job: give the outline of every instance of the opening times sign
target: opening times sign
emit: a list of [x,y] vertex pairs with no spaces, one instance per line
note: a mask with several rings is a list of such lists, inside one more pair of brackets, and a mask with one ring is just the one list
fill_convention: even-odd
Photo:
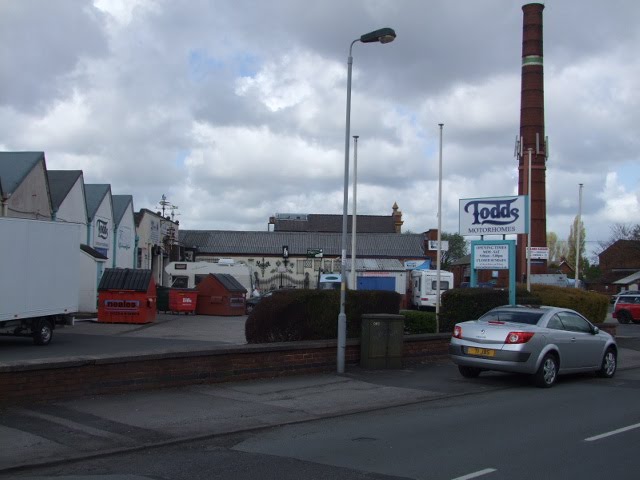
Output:
[[474,261],[473,268],[477,270],[509,270],[509,245],[505,244],[476,244],[473,246],[474,250]]

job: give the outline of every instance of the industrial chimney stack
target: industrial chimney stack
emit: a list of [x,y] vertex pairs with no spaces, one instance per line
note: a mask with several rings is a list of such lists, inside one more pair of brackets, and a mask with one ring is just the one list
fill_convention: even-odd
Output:
[[[523,28],[521,96],[520,133],[516,146],[516,154],[519,164],[518,195],[531,195],[531,247],[546,247],[546,170],[547,144],[545,134],[544,111],[543,39],[543,23],[542,16],[544,5],[540,3],[531,3],[523,6]],[[526,253],[527,235],[519,235],[517,253],[517,281],[525,281],[527,272]],[[547,264],[545,260],[531,259],[531,273],[547,273]],[[531,183],[528,177],[529,167],[529,158],[531,158]],[[529,183],[532,191],[528,192]]]

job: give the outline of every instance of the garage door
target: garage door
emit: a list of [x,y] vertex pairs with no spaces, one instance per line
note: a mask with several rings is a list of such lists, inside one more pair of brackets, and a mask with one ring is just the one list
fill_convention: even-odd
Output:
[[358,277],[357,284],[358,282],[358,290],[380,290],[395,291],[395,277]]

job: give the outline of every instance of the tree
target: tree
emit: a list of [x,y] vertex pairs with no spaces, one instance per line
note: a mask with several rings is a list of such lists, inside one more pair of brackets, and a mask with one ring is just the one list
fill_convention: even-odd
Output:
[[609,239],[605,241],[599,242],[601,249],[600,253],[606,249],[618,240],[640,240],[640,224],[633,225],[633,224],[618,223],[610,226],[611,235]]
[[468,246],[467,242],[463,236],[457,233],[450,233],[442,232],[441,239],[449,242],[449,246],[448,251],[442,252],[441,263],[442,269],[448,270],[452,263],[468,254]]
[[549,232],[547,235],[547,244],[549,251],[549,255],[548,260],[549,266],[554,265],[558,266],[563,259],[567,257],[568,253],[568,246],[566,241],[560,240],[555,232]]
[[585,254],[586,236],[586,231],[584,225],[581,219],[578,227],[578,215],[576,216],[570,230],[569,236],[567,241],[568,245],[568,250],[567,261],[575,270],[576,262],[576,244],[578,228],[580,233],[578,250],[580,259],[580,272],[585,272],[588,265],[588,261]]

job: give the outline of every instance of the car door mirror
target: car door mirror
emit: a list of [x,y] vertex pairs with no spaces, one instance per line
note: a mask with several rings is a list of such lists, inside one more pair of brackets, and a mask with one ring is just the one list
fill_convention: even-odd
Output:
[[600,329],[598,327],[594,326],[593,329],[593,334],[596,335],[600,332]]

